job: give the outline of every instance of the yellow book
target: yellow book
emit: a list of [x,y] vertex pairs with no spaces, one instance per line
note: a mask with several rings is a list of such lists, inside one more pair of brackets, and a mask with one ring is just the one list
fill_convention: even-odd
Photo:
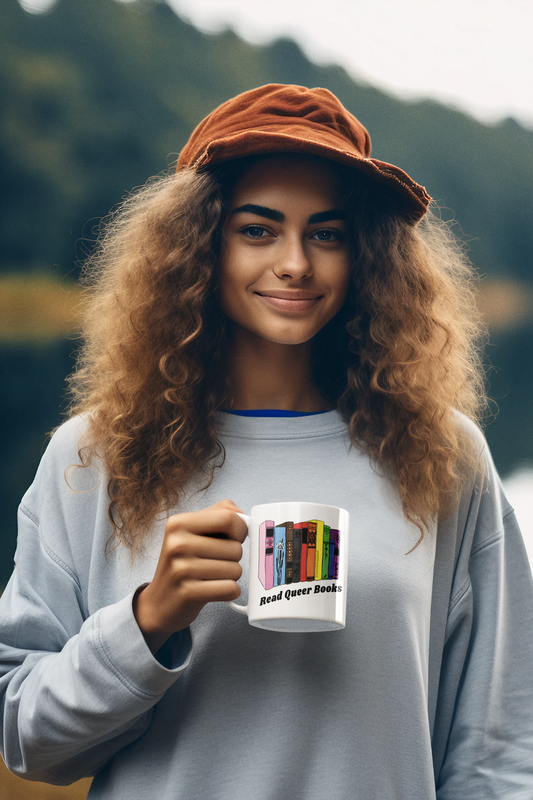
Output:
[[321,580],[322,578],[323,545],[324,522],[320,520],[312,520],[317,525],[316,538],[315,563],[315,580]]

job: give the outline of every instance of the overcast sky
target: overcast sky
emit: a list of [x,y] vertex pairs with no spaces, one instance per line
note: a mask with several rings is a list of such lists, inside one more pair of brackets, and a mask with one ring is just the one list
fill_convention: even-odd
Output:
[[204,30],[215,31],[229,25],[247,40],[263,43],[283,35],[296,39],[310,58],[321,63],[334,62],[342,64],[353,77],[405,97],[430,97],[459,107],[486,121],[494,121],[507,116],[514,116],[533,129],[533,0],[168,0],[177,11]]
[[[282,35],[296,39],[309,58],[319,63],[339,63],[355,78],[406,98],[430,97],[460,108],[487,122],[493,122],[511,115],[533,130],[533,0],[168,0],[178,13],[204,30],[214,32],[229,26],[251,42],[266,43]],[[51,5],[55,0],[20,0],[22,6],[30,11]]]

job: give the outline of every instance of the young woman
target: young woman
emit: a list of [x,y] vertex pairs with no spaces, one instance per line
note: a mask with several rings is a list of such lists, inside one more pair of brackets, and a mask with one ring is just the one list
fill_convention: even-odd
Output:
[[[88,288],[81,360],[71,382],[74,400],[70,419],[56,431],[20,508],[20,534],[14,574],[2,598],[1,641],[4,758],[11,769],[31,779],[63,783],[94,774],[90,798],[301,798],[377,800],[522,799],[533,796],[533,590],[521,537],[475,419],[483,400],[470,270],[447,232],[427,214],[429,195],[400,169],[371,159],[368,133],[328,90],[270,84],[232,99],[202,121],[180,155],[177,174],[149,183],[112,218],[87,269]],[[246,593],[245,525],[236,512],[268,501],[311,500],[348,509],[351,519],[347,628],[331,633],[287,634],[255,629],[223,603]]]

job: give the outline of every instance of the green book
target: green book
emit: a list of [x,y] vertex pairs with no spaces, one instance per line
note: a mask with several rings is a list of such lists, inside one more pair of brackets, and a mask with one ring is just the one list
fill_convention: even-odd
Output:
[[322,580],[323,552],[323,548],[324,524],[322,520],[313,520],[316,524],[317,533],[316,534],[315,566],[315,574],[314,576],[315,580]]

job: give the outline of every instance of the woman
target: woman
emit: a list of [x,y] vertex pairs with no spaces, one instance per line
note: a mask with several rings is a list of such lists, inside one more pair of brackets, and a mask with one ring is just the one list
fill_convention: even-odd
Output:
[[[62,783],[96,773],[89,797],[345,798],[413,800],[531,796],[533,592],[523,545],[482,436],[472,422],[482,403],[482,384],[468,267],[446,233],[425,215],[431,199],[399,168],[369,159],[370,141],[364,127],[326,90],[270,84],[232,99],[203,120],[180,155],[177,175],[158,180],[129,200],[111,222],[90,265],[82,358],[73,379],[72,418],[57,430],[21,506],[16,571],[2,599],[4,756],[11,769],[30,778]],[[247,529],[236,512],[263,502],[306,499],[347,508],[352,519],[347,624],[342,632],[292,635],[257,630],[219,601],[235,599],[247,582],[239,564]]]

